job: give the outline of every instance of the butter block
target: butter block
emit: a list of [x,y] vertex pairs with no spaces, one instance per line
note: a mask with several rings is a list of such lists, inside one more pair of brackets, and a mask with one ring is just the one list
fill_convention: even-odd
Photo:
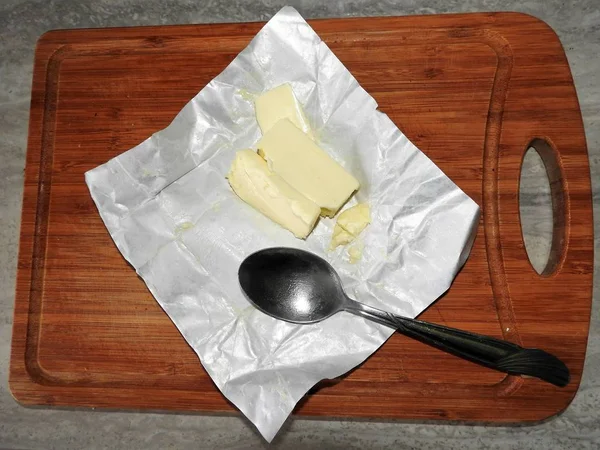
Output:
[[265,160],[260,157],[257,153],[249,149],[245,149],[237,152],[227,177],[230,184],[235,193],[244,201],[278,224],[292,232],[296,237],[304,239],[310,234],[320,214],[320,207],[307,198],[291,186],[282,178],[270,170]]
[[341,245],[345,245],[355,240],[358,235],[362,232],[371,221],[370,210],[369,204],[361,203],[349,208],[341,213],[338,217],[334,229],[330,246],[330,251]]
[[296,98],[290,85],[288,84],[283,84],[259,96],[255,101],[255,109],[257,120],[263,135],[282,119],[287,119],[297,127],[312,138],[311,130],[301,105]]
[[359,181],[350,174],[289,120],[283,119],[276,123],[260,140],[257,144],[259,154],[267,160],[270,168],[284,179],[293,187],[315,203],[322,209],[321,214],[332,218],[359,186]]

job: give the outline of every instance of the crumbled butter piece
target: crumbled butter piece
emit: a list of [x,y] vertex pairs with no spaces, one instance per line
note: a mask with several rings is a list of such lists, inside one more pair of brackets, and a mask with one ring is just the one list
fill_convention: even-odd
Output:
[[[370,208],[367,203],[360,203],[342,212],[338,217],[334,229],[330,246],[330,251],[341,245],[345,245],[350,243],[355,240],[358,235],[362,232],[371,221]],[[362,255],[362,248],[360,252]]]

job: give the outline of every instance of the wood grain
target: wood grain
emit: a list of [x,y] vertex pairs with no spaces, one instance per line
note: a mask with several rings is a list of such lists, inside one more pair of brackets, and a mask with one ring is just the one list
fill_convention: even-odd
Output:
[[[573,398],[581,379],[589,325],[592,289],[593,231],[588,157],[579,107],[565,54],[557,37],[547,25],[525,14],[485,14],[311,21],[311,25],[405,134],[482,207],[482,216],[472,255],[447,294],[422,315],[423,319],[511,340],[557,354],[572,371],[572,383],[563,390],[532,379],[504,376],[396,335],[361,366],[342,378],[321,383],[297,405],[296,413],[315,416],[374,417],[510,422],[539,420],[563,410]],[[224,412],[235,410],[216,389],[195,355],[130,266],[121,257],[101,221],[84,182],[84,172],[129,149],[169,123],[179,110],[247,45],[262,23],[88,30],[56,31],[43,35],[36,48],[9,385],[15,398],[24,404]],[[531,267],[524,247],[519,216],[518,191],[523,154],[531,144],[539,151],[549,173],[554,208],[554,235],[549,263],[541,276]]]

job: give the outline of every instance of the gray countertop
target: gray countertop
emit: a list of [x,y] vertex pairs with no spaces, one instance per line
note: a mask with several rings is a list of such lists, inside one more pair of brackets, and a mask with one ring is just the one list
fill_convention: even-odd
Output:
[[[518,427],[497,427],[366,421],[289,420],[271,446],[275,448],[300,448],[493,449],[600,449],[600,321],[598,316],[599,288],[598,275],[600,207],[600,77],[600,5],[596,0],[562,1],[439,0],[422,2],[361,0],[324,2],[317,0],[224,0],[0,0],[0,202],[0,447],[20,449],[119,448],[259,448],[268,446],[249,423],[241,417],[221,417],[196,415],[25,408],[15,403],[8,390],[8,372],[18,243],[32,71],[35,43],[41,34],[51,29],[68,28],[248,21],[267,20],[285,3],[295,6],[307,18],[357,16],[400,15],[511,10],[525,12],[543,19],[556,30],[565,48],[572,70],[582,109],[590,158],[596,217],[594,307],[583,381],[575,400],[564,413],[539,425]],[[548,249],[548,235],[551,231],[547,183],[543,183],[538,158],[533,154],[528,157],[521,199],[525,207],[524,222],[532,225],[525,238],[535,264],[542,264]]]

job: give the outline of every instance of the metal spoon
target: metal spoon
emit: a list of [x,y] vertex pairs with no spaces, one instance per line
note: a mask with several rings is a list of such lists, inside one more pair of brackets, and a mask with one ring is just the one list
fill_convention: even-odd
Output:
[[352,300],[344,292],[338,274],[326,261],[312,253],[296,249],[282,247],[262,250],[247,257],[241,264],[238,274],[241,287],[247,297],[258,309],[275,318],[299,324],[311,324],[327,318],[340,311],[346,311],[369,319],[392,328],[405,335],[447,352],[487,367],[514,375],[526,375],[539,378],[557,386],[564,387],[570,382],[569,370],[563,362],[553,355],[542,350],[523,348],[513,343],[486,336],[395,315]]

